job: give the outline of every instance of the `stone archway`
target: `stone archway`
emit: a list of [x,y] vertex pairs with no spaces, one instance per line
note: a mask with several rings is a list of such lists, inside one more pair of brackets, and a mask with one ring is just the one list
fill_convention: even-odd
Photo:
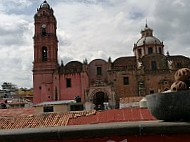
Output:
[[105,108],[105,103],[108,103],[108,99],[109,100],[107,95],[103,92],[97,92],[93,97],[93,104],[95,105],[95,109],[98,110],[104,110]]
[[93,90],[89,97],[91,103],[92,102],[94,104],[94,108],[97,110],[101,110],[108,109],[112,103],[113,100],[111,95],[107,90],[103,89],[96,89],[94,90]]

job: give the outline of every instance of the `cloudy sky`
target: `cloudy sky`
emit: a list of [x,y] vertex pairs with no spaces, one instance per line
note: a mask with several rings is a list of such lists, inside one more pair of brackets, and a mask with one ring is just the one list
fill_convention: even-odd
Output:
[[[47,0],[48,2],[54,10],[58,25],[57,34],[58,32],[59,48],[59,62],[62,58],[65,64],[70,61],[74,60],[83,61],[83,59],[87,58],[89,62],[95,58],[99,58],[107,60],[110,55],[114,61],[117,57],[126,56],[134,56],[132,51],[134,43],[140,38],[140,31],[143,29],[147,18],[148,26],[154,30],[154,35],[162,41],[164,41],[165,48],[165,52],[169,50],[171,55],[178,55],[180,54],[189,57],[190,49],[190,5],[189,0],[109,0]],[[32,87],[33,47],[34,24],[33,17],[43,0],[0,0],[0,80],[0,85],[4,82],[11,82],[19,87]]]

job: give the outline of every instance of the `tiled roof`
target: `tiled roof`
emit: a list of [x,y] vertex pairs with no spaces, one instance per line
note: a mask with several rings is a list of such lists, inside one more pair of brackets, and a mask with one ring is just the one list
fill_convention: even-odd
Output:
[[58,105],[65,104],[76,103],[76,101],[74,100],[66,100],[64,101],[60,101],[48,102],[44,102],[36,105],[34,106],[39,106],[52,105]]
[[130,56],[132,57],[121,57],[116,59],[113,63],[114,66],[125,66],[130,64],[131,65],[135,65],[136,61],[136,60],[135,56]]
[[151,114],[148,109],[134,108],[128,108],[126,109],[120,109],[114,110],[100,111],[96,112],[96,115],[94,115],[86,117],[81,117],[74,119],[70,119],[68,125],[77,125],[92,124],[101,123],[118,122],[123,122],[140,121],[147,121],[156,120]]
[[182,55],[171,55],[173,56],[168,56],[168,59],[171,59],[176,60],[174,59],[178,60],[180,58],[184,58],[188,59],[189,58]]
[[[21,114],[15,112],[16,117],[9,118],[5,117],[0,118],[0,129],[13,129],[32,128],[53,127],[63,126],[72,125],[78,125],[91,124],[100,123],[121,122],[141,121],[145,121],[156,120],[150,113],[147,109],[135,108],[129,108],[125,109],[108,110],[102,111],[82,111],[72,112],[52,113],[44,113],[36,115],[26,115],[22,116]],[[21,109],[16,109],[17,111],[22,112]],[[24,110],[26,111],[26,107]]]
[[28,104],[25,102],[12,102],[8,104],[10,105],[14,105],[23,104]]
[[0,117],[12,117],[15,116],[13,117],[17,116],[30,115],[31,115],[35,113],[34,111],[34,107],[28,107],[30,108],[25,108],[11,109],[0,109]]
[[80,112],[75,112],[57,113],[45,113],[36,115],[20,116],[15,117],[11,118],[0,118],[0,129],[14,129],[31,128],[36,128],[49,127],[66,126],[69,120],[70,119],[79,117],[83,116],[87,116],[92,115],[96,113],[96,111],[82,111]]

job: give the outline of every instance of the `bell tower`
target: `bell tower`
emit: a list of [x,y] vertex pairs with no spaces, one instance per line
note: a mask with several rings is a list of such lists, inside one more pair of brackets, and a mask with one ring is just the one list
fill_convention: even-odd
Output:
[[35,31],[33,39],[34,39],[34,52],[33,73],[33,99],[34,104],[36,104],[47,101],[52,101],[53,99],[53,75],[54,71],[58,68],[57,54],[58,48],[58,42],[56,34],[57,23],[54,14],[53,10],[47,2],[46,0],[41,4],[39,9],[37,9],[37,13],[34,16]]

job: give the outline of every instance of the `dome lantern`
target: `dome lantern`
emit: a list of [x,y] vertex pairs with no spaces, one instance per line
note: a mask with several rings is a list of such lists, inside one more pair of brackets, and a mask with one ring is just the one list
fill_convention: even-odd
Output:
[[46,8],[50,9],[50,5],[48,4],[46,0],[44,0],[44,1],[40,6],[40,8]]
[[153,36],[153,30],[148,27],[147,22],[144,29],[144,30],[141,31],[141,33],[142,37],[146,37]]
[[152,29],[148,27],[147,23],[146,23],[144,28],[145,29],[141,30],[141,35],[142,35],[141,37],[134,46],[133,51],[134,53],[137,58],[137,59],[141,58],[146,55],[154,53],[163,54],[163,46],[164,48],[163,42],[162,42],[157,38],[153,36],[153,31]]

